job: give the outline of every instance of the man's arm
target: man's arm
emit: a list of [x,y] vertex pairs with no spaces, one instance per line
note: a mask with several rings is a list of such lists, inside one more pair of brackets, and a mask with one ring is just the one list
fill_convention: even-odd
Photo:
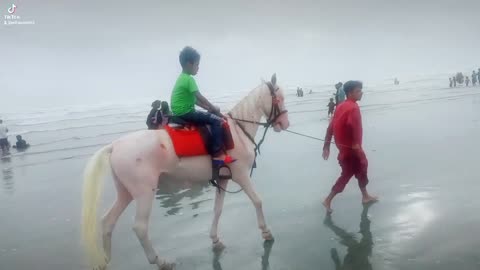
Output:
[[333,136],[333,118],[330,122],[326,132],[324,143],[323,152],[323,157],[326,161],[329,158],[331,141]]
[[355,108],[349,115],[348,124],[350,126],[352,134],[352,146],[351,146],[354,151],[354,152],[362,161],[366,161],[366,156],[362,148],[361,143],[362,132],[362,127],[361,116],[359,108]]

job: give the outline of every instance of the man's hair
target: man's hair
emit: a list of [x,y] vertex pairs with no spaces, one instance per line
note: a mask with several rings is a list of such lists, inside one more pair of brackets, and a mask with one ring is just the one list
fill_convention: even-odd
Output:
[[179,59],[180,63],[182,67],[185,67],[186,64],[190,63],[192,64],[198,62],[200,59],[200,54],[193,48],[189,46],[187,46],[180,52]]
[[356,88],[363,88],[363,83],[359,81],[349,81],[344,84],[343,88],[345,95],[347,95],[351,92]]
[[161,109],[162,113],[167,114],[170,112],[169,106],[168,102],[164,101],[162,101],[161,104]]
[[152,102],[151,107],[160,107],[161,103],[161,101],[159,100],[154,100],[156,101]]

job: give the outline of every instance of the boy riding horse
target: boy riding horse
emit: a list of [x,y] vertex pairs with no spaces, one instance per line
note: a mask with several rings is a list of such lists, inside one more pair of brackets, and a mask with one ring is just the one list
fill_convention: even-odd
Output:
[[[211,139],[209,153],[212,157],[212,163],[214,167],[230,163],[234,161],[230,156],[225,153],[223,140],[224,136],[223,125],[224,121],[223,115],[221,115],[219,107],[212,105],[200,92],[193,76],[197,74],[199,67],[200,55],[196,50],[191,47],[186,47],[180,52],[179,60],[182,68],[182,72],[179,76],[172,91],[171,102],[171,107],[173,115],[187,122],[198,125],[210,125],[211,131]],[[195,110],[195,104],[208,111],[206,112]]]

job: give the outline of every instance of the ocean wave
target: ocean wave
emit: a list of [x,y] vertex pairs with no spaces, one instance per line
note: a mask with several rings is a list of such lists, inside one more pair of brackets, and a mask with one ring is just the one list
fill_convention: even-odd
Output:
[[116,131],[117,132],[100,133],[95,135],[85,136],[74,136],[66,138],[44,142],[30,145],[33,146],[41,146],[50,145],[62,142],[71,141],[79,141],[89,139],[93,139],[103,137],[105,136],[120,135],[133,132],[139,131],[141,129],[128,129],[130,130]]

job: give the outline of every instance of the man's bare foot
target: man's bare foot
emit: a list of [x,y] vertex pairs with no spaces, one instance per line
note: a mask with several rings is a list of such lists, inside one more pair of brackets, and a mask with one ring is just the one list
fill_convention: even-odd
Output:
[[378,196],[373,196],[369,195],[367,196],[362,198],[362,203],[364,204],[368,204],[377,202],[379,200]]
[[328,214],[332,213],[333,211],[331,207],[331,201],[328,201],[326,200],[322,203],[326,210]]

